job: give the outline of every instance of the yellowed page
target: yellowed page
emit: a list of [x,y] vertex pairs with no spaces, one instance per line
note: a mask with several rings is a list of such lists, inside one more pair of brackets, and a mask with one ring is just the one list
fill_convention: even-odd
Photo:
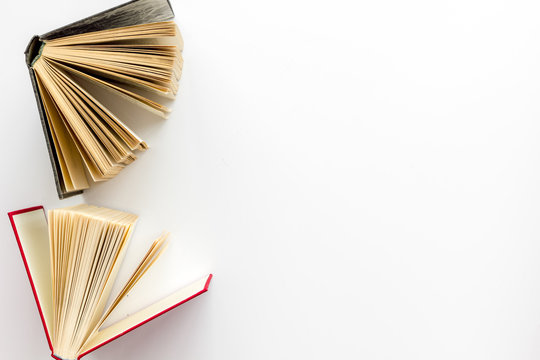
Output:
[[49,95],[44,88],[39,76],[37,76],[39,87],[47,114],[47,118],[51,131],[54,135],[54,139],[58,154],[62,158],[61,165],[63,175],[66,171],[73,188],[68,191],[85,189],[89,187],[84,168],[83,162],[79,152],[63,124],[57,109]]
[[70,67],[58,63],[57,66],[61,66],[66,70],[92,82],[101,88],[113,94],[117,94],[123,98],[140,107],[165,119],[170,111],[170,109],[160,104],[124,88],[102,80],[89,74],[82,72]]

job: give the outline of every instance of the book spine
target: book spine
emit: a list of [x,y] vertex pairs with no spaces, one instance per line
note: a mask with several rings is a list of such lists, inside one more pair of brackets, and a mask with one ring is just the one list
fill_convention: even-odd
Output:
[[40,96],[39,91],[37,86],[35,74],[32,68],[29,68],[30,76],[36,99],[39,114],[45,138],[47,149],[48,150],[51,163],[58,196],[61,200],[62,199],[69,197],[82,193],[82,190],[74,192],[67,193],[64,191],[60,177],[61,172],[53,141],[51,132],[48,123]]
[[39,114],[51,163],[58,196],[61,199],[73,196],[82,193],[82,190],[68,193],[64,190],[63,183],[60,177],[61,172],[52,137],[52,133],[51,133],[37,84],[36,76],[32,66],[39,55],[43,44],[39,36],[34,36],[30,41],[25,51],[26,64],[27,64],[32,85],[35,96]]

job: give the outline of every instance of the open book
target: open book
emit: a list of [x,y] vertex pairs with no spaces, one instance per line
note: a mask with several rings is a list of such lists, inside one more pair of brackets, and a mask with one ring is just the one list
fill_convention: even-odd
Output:
[[181,54],[183,43],[179,30],[172,20],[174,16],[168,0],[136,0],[39,36],[34,36],[26,49],[26,59],[35,93],[53,168],[59,198],[77,194],[89,187],[89,179],[96,182],[112,179],[127,165],[136,159],[136,151],[148,149],[146,143],[96,98],[95,88],[108,96],[126,99],[131,104],[164,118],[171,111],[161,103],[164,98],[172,98],[176,95],[183,63]]
[[105,344],[185,302],[207,291],[212,275],[207,276],[179,290],[159,301],[107,327],[102,326],[112,312],[164,251],[167,245],[167,234],[163,234],[155,241],[120,291],[111,298],[111,291],[138,216],[124,212],[87,205],[79,205],[72,207],[50,210],[48,226],[43,207],[35,207],[8,213],[12,224],[31,285],[53,357],[57,359],[78,359]]

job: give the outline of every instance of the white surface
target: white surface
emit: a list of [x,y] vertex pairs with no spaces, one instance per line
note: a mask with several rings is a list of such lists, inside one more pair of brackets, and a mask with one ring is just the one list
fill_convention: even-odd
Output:
[[[206,360],[299,359],[537,359],[540,355],[540,228],[538,224],[540,197],[540,85],[540,8],[535,1],[327,1],[172,1],[186,43],[184,75],[172,116],[166,121],[130,120],[152,147],[119,177],[86,193],[88,202],[133,211],[141,216],[127,259],[134,259],[163,228],[171,231],[173,244],[153,273],[166,275],[155,284],[157,293],[176,288],[211,271],[215,276],[210,292],[86,357],[90,359],[202,359]],[[0,191],[1,213],[41,203],[48,208],[70,205],[82,199],[57,201],[50,166],[22,51],[33,34],[40,34],[122,2],[118,1],[46,1],[7,1],[2,23],[2,84],[0,100],[3,124]],[[48,349],[8,218],[1,221],[0,273],[2,282],[0,344],[4,358],[48,359]]]

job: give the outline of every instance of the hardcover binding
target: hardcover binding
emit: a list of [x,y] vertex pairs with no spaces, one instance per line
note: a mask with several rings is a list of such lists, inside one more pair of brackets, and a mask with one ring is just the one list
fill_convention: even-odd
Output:
[[114,340],[126,334],[152,320],[170,311],[188,301],[208,291],[209,286],[213,276],[212,274],[209,274],[207,278],[203,289],[202,290],[183,300],[164,310],[141,322],[137,324],[123,332],[110,339],[87,351],[80,355],[78,359],[109,343]]
[[39,210],[44,211],[43,206],[37,206],[10,212],[8,214],[10,220],[18,246],[25,268],[31,287],[41,320],[45,333],[48,344],[51,351],[51,356],[56,357],[52,354],[54,353],[53,349],[52,344],[43,313],[39,299],[34,283],[30,270],[16,226],[14,220],[14,216],[28,212],[37,211]]
[[[42,206],[35,206],[29,208],[13,211],[8,213],[13,230],[25,268],[31,287],[45,333],[52,357],[58,360],[68,360],[62,358],[55,354],[50,336],[45,319],[45,317],[33,278],[29,263],[25,254],[24,248],[16,225],[15,216],[31,212],[38,211],[46,212]],[[209,274],[205,279],[204,287],[200,290],[194,293],[188,297],[157,313],[132,326],[118,334],[95,346],[78,356],[78,360],[84,356],[139,327],[144,324],[164,314],[190,300],[208,291],[209,286],[213,275]]]
[[153,22],[168,21],[174,18],[174,13],[168,0],[133,0],[65,26],[51,31],[40,36],[36,35],[31,39],[25,51],[25,59],[29,70],[31,81],[36,99],[39,115],[41,120],[53,170],[54,177],[59,198],[62,199],[83,193],[82,190],[70,192],[66,192],[65,187],[61,179],[61,171],[54,144],[46,115],[40,95],[35,74],[32,68],[33,62],[39,54],[40,49],[43,41],[71,35],[102,30],[135,25]]
[[36,77],[31,65],[38,54],[42,44],[40,37],[36,35],[32,38],[27,47],[25,53],[26,63],[28,67],[31,81],[37,104],[39,114],[44,133],[46,143],[53,171],[54,178],[59,198],[62,199],[82,193],[82,190],[80,191],[67,192],[60,177],[61,171],[54,143],[45,112],[37,84]]

